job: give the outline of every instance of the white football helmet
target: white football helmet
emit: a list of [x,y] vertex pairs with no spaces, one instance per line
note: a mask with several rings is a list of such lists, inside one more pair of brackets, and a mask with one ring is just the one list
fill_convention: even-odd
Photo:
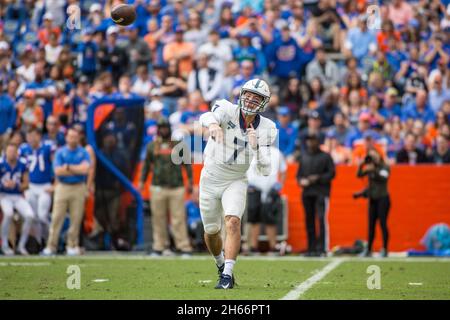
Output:
[[[271,95],[268,84],[263,80],[257,79],[253,79],[246,82],[242,87],[240,91],[239,99],[238,100],[238,104],[242,111],[247,115],[252,114],[256,114],[264,111],[268,104],[270,99]],[[262,97],[263,99],[258,105],[256,108],[252,108],[247,105],[245,100],[243,96],[246,91],[254,93]]]

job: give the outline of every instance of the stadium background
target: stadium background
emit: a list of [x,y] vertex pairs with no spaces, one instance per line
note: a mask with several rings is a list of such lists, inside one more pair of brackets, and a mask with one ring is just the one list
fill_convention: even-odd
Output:
[[[149,80],[142,80],[131,95],[145,94],[147,115],[143,140],[149,143],[155,132],[156,119],[159,115],[170,116],[178,109],[179,120],[174,119],[173,126],[190,125],[200,114],[208,109],[204,94],[179,88],[167,94],[161,93],[161,88],[169,85],[155,76],[157,70],[166,70],[168,45],[173,43],[173,33],[181,32],[199,47],[207,41],[209,28],[218,30],[224,46],[230,48],[231,57],[219,57],[228,68],[222,71],[225,87],[214,93],[213,98],[235,98],[236,90],[248,77],[259,75],[271,80],[276,95],[266,115],[276,120],[284,116],[286,105],[290,114],[289,126],[280,137],[280,146],[290,162],[288,180],[284,189],[289,201],[289,241],[297,251],[306,246],[299,190],[294,178],[296,168],[294,153],[301,150],[302,130],[310,126],[311,110],[317,110],[320,115],[325,149],[330,148],[338,166],[338,174],[333,186],[330,216],[331,245],[350,245],[356,239],[366,237],[366,202],[351,200],[351,194],[363,186],[363,182],[355,178],[359,146],[364,145],[363,130],[358,129],[359,123],[370,122],[370,131],[391,164],[398,162],[397,154],[404,148],[404,139],[411,131],[414,135],[417,152],[425,154],[427,164],[393,165],[393,177],[390,184],[393,206],[389,222],[392,232],[392,250],[404,250],[412,247],[420,248],[419,241],[429,226],[439,222],[450,223],[448,203],[449,185],[449,168],[441,163],[449,161],[449,51],[448,33],[450,12],[446,1],[393,1],[401,4],[401,9],[395,10],[389,2],[357,1],[319,1],[330,7],[318,10],[316,1],[236,1],[230,4],[224,1],[180,1],[174,3],[162,1],[136,1],[139,20],[130,28],[116,29],[108,17],[109,7],[122,1],[97,2],[85,1],[4,1],[0,10],[0,83],[6,100],[9,95],[18,114],[15,122],[3,124],[1,133],[10,135],[25,130],[20,118],[20,109],[24,99],[35,96],[38,88],[48,89],[52,96],[37,101],[36,127],[46,128],[46,117],[53,115],[59,118],[61,134],[73,123],[85,125],[87,105],[96,99],[104,97],[123,98],[131,94],[116,89],[120,77],[130,71],[131,83],[136,84],[136,66],[127,45],[129,34],[135,31],[149,48],[149,55],[143,60],[149,69]],[[393,21],[394,32],[375,29],[372,36],[357,32],[359,20],[367,13],[367,7],[372,4],[379,5],[382,21]],[[345,116],[348,131],[343,143],[331,146],[336,137],[333,117],[340,110]],[[319,15],[325,11],[336,12],[342,19],[338,24],[311,26],[312,16]],[[102,57],[86,57],[85,37],[91,34],[97,35],[97,45],[107,54]],[[80,29],[68,29],[66,8],[70,5],[79,5],[81,9]],[[315,54],[320,47],[325,47],[327,68],[338,71],[327,74],[314,71]],[[45,80],[36,84],[33,68],[20,68],[27,57],[45,68]],[[55,45],[45,46],[50,37],[44,26],[50,20],[54,23]],[[89,96],[83,97],[83,91],[76,92],[83,74],[88,78]],[[105,49],[106,38],[118,33],[117,44],[110,49],[123,48],[117,51]],[[447,150],[437,156],[436,139],[439,135],[447,142]],[[158,41],[154,36],[168,20],[167,15],[173,18],[172,24]],[[418,110],[416,98],[426,89],[425,110]],[[334,94],[338,102],[331,110],[324,110],[325,100]],[[184,87],[195,56],[195,49],[190,54],[185,71]],[[396,106],[387,108],[384,104],[391,93],[397,97]],[[271,30],[273,39],[264,43],[264,30]],[[281,39],[282,30],[289,31],[290,36],[288,42]],[[200,16],[204,24],[197,30],[194,19]],[[342,38],[337,40],[329,35],[337,29]],[[255,30],[249,20],[259,23],[261,29]],[[14,79],[18,79],[16,91],[10,89]],[[298,141],[297,146],[285,144],[285,140]],[[245,39],[252,39],[253,46],[245,47]],[[295,86],[294,92],[283,91],[288,86]],[[354,85],[349,79],[356,75],[358,79]],[[435,87],[435,79],[440,78],[440,88]],[[118,64],[107,57],[122,59]],[[162,100],[163,110],[154,101]],[[119,63],[129,61],[128,69]],[[176,100],[185,97],[189,98],[181,103]],[[352,66],[352,58],[356,57],[356,66]],[[188,11],[197,7],[197,14]],[[230,18],[217,19],[221,14]],[[245,68],[254,69],[247,75]],[[195,45],[185,45],[189,51]],[[147,30],[147,21],[153,29]]]

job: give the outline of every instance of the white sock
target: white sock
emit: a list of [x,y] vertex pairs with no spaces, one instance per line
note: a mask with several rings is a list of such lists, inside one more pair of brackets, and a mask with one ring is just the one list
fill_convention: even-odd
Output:
[[233,268],[236,261],[235,260],[227,259],[225,261],[225,266],[223,274],[229,275],[232,276],[233,272]]
[[218,256],[214,256],[215,262],[216,260],[216,265],[220,267],[225,263],[225,261],[223,251],[221,251],[221,252]]

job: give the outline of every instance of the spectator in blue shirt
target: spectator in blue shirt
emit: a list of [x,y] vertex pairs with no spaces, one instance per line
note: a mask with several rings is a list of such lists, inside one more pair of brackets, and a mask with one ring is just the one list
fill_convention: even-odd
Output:
[[450,59],[450,45],[444,43],[445,36],[439,34],[435,34],[432,38],[431,43],[430,50],[425,54],[424,59],[426,63],[430,65],[430,69],[432,70],[436,68],[439,60],[442,58],[448,66]]
[[339,112],[340,112],[340,108],[337,104],[337,99],[334,94],[330,91],[326,92],[320,105],[317,111],[319,114],[321,119],[321,123],[323,128],[327,128],[333,125],[335,115]]
[[383,106],[379,109],[379,113],[387,120],[391,120],[395,117],[401,118],[401,108],[397,101],[398,93],[398,91],[394,88],[389,88],[386,92],[384,96]]
[[183,3],[185,1],[181,0],[176,0],[171,2],[173,3],[167,4],[162,8],[160,13],[162,16],[167,15],[171,16],[175,26],[178,26],[180,22],[180,17],[184,17],[184,21],[187,21],[188,17],[188,10]]
[[276,40],[272,46],[270,57],[271,65],[270,63],[271,70],[271,74],[278,78],[279,85],[284,86],[286,85],[290,76],[294,76],[299,77],[302,60],[301,55],[302,51],[295,40],[290,35],[290,30],[287,25],[282,28],[281,34],[281,38]]
[[358,59],[359,62],[361,62],[361,59],[366,56],[369,51],[369,45],[372,43],[376,43],[376,39],[374,34],[372,30],[368,30],[367,25],[367,16],[362,16],[358,24],[358,27],[350,29],[347,36],[347,42],[352,53],[354,57]]
[[439,73],[435,75],[430,84],[429,103],[430,107],[434,113],[437,113],[442,107],[445,101],[450,100],[450,87],[444,87],[443,82],[443,76]]
[[45,69],[45,62],[41,61],[35,63],[35,80],[27,85],[25,89],[32,89],[36,94],[36,98],[44,98],[44,103],[40,106],[43,108],[45,119],[53,112],[53,99],[55,96],[57,91],[53,80],[49,78],[46,78]]
[[349,125],[346,117],[344,113],[340,112],[339,112],[335,114],[333,121],[333,126],[332,126],[326,131],[332,136],[336,138],[340,145],[344,146],[346,143],[348,137],[352,132],[353,128],[349,127]]
[[43,135],[43,140],[45,141],[49,141],[51,142],[58,147],[62,147],[65,143],[65,139],[64,132],[60,130],[60,124],[57,118],[53,116],[49,116],[46,121],[46,127],[47,133]]
[[14,105],[14,101],[6,94],[2,94],[0,97],[0,150],[2,150],[7,141],[7,138],[11,132],[14,126],[16,119],[16,110]]
[[279,148],[285,157],[291,156],[295,150],[295,140],[298,134],[298,129],[291,123],[290,114],[290,109],[286,106],[280,106],[277,110],[277,118],[276,125],[278,130]]
[[79,52],[78,57],[79,68],[82,73],[88,77],[90,82],[93,82],[96,74],[97,68],[97,54],[98,48],[96,43],[94,42],[92,37],[94,30],[90,28],[86,28],[83,32],[83,40],[79,43],[78,52]]
[[435,114],[431,109],[428,104],[428,93],[424,90],[419,90],[416,94],[415,102],[408,106],[406,106],[402,113],[402,120],[405,121],[408,119],[412,119],[414,120],[418,119],[422,121],[422,122],[426,124],[435,121]]
[[52,218],[47,246],[43,251],[43,255],[51,255],[56,253],[59,235],[65,217],[68,210],[70,215],[70,226],[68,232],[68,238],[66,246],[67,255],[72,256],[80,254],[79,243],[79,234],[83,216],[85,199],[87,191],[86,182],[90,167],[90,158],[88,152],[80,144],[80,136],[77,130],[70,128],[67,133],[65,146],[56,151],[53,165],[56,178],[56,184],[54,194]]

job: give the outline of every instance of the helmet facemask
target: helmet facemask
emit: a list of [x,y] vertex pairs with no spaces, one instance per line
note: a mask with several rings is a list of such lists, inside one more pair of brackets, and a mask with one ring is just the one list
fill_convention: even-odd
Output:
[[[239,97],[238,104],[242,111],[247,115],[255,115],[261,112],[263,112],[268,104],[270,97],[262,95],[258,92],[253,91],[248,89],[242,89]],[[252,99],[247,96],[247,92],[252,93],[257,96],[257,101],[255,97]]]

